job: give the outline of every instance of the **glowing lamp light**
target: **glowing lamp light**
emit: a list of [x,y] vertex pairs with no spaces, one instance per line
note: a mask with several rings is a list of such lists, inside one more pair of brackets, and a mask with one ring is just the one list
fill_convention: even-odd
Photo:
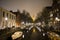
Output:
[[54,16],[52,15],[54,14],[50,14],[50,17]]
[[24,24],[24,22],[21,22],[21,24]]
[[44,32],[43,35],[44,36],[45,36]]
[[58,17],[54,18],[58,21],[60,21]]
[[24,38],[24,35],[21,36]]
[[6,20],[8,20],[7,16],[5,19]]

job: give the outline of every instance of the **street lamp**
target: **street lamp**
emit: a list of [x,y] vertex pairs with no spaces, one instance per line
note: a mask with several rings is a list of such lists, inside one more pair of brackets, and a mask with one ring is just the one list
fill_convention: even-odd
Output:
[[54,14],[50,14],[50,17],[54,16],[52,15]]
[[24,35],[21,36],[24,38]]
[[60,20],[57,16],[55,19],[55,20],[60,21]]
[[22,22],[20,23],[24,25],[26,23]]
[[45,36],[45,33],[43,33],[43,36]]
[[7,21],[8,19],[6,16],[5,20]]

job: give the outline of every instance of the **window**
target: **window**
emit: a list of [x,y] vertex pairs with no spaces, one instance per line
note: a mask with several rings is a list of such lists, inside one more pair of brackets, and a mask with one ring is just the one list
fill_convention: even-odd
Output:
[[15,15],[14,17],[14,21],[16,19]]
[[4,21],[1,23],[3,23],[2,27],[4,27]]
[[12,14],[12,18],[13,20],[13,16]]
[[7,12],[7,16],[8,18],[8,14]]
[[3,17],[5,17],[5,12],[3,12]]
[[11,13],[10,15],[10,20],[11,18]]
[[14,21],[15,20],[15,16],[13,16]]

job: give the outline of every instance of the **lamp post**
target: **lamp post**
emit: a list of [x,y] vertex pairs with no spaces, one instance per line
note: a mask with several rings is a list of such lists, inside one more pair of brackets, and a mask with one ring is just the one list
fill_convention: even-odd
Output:
[[6,26],[7,28],[8,23],[7,22],[8,18],[6,17],[5,16]]

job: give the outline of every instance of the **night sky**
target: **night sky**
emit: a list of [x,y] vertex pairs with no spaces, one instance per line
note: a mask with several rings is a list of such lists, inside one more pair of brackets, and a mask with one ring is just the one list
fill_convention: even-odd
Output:
[[22,12],[24,10],[28,11],[29,12],[31,16],[36,16],[37,13],[42,11],[42,9],[46,6],[51,6],[52,4],[52,0],[0,0],[0,7],[2,7],[8,10],[11,10],[16,11],[18,9]]

